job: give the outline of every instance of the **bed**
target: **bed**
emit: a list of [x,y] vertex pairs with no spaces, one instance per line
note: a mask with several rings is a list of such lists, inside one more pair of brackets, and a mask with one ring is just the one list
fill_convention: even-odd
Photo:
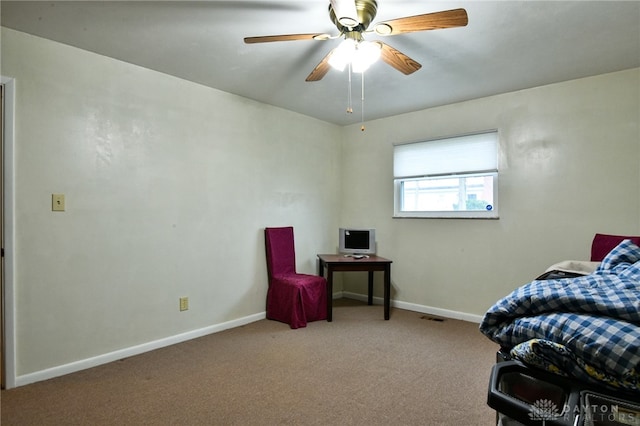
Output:
[[640,426],[640,245],[640,239],[624,239],[599,258],[593,254],[597,236],[592,244],[592,262],[564,262],[553,266],[535,280],[520,287],[494,304],[486,313],[480,325],[480,331],[499,345],[496,364],[491,373],[488,402],[497,412],[497,423],[501,425],[625,425]]

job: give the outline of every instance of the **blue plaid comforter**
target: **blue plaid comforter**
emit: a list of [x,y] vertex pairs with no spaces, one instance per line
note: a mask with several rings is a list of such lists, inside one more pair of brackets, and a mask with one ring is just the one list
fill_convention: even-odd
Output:
[[595,272],[584,277],[534,281],[519,288],[499,301],[487,311],[480,325],[480,331],[504,348],[513,348],[511,352],[513,357],[556,373],[576,377],[588,382],[604,383],[614,387],[640,392],[640,247],[626,239],[609,253]]

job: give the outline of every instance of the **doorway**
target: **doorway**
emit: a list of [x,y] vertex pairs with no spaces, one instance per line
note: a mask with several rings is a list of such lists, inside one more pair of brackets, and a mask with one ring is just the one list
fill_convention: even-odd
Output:
[[4,156],[4,85],[0,84],[0,147],[3,147],[0,150],[0,387],[5,390],[5,334],[4,329],[5,325],[4,316],[4,287],[4,228],[4,177],[3,168]]
[[13,249],[14,245],[14,151],[15,87],[15,79],[0,76],[0,252],[0,384],[3,389],[9,389],[16,386],[15,351],[14,289],[13,285],[14,263]]

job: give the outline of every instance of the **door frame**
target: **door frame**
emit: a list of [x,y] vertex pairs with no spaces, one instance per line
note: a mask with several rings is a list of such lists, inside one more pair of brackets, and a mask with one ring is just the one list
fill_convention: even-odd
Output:
[[2,271],[4,275],[2,292],[3,314],[2,322],[3,328],[2,336],[4,340],[2,344],[4,351],[2,355],[3,369],[2,386],[7,389],[16,387],[15,301],[15,291],[14,284],[15,262],[15,174],[14,162],[15,154],[15,79],[8,77],[0,76],[0,83],[3,87],[4,104],[2,109],[3,115],[2,161],[3,183],[3,210],[2,214],[3,222],[4,255]]

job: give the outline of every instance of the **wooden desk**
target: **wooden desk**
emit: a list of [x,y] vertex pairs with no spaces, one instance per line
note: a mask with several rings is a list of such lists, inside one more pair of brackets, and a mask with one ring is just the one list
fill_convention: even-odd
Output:
[[388,259],[372,255],[370,257],[358,259],[342,255],[330,254],[318,254],[319,262],[319,275],[324,276],[325,267],[327,270],[327,321],[332,321],[333,281],[333,271],[368,271],[368,304],[373,305],[373,275],[374,271],[384,271],[384,319],[389,320],[390,300],[390,270],[392,261]]

